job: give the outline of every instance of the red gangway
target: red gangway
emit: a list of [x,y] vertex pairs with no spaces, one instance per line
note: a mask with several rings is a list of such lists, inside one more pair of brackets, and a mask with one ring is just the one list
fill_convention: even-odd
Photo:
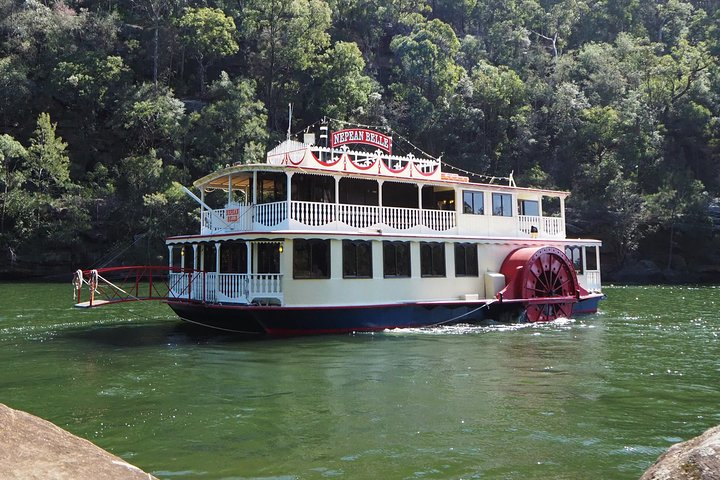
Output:
[[75,307],[82,308],[90,308],[110,304],[134,301],[163,300],[171,299],[176,300],[204,300],[205,284],[206,277],[205,272],[185,268],[161,266],[124,266],[85,270],[77,270],[73,277],[73,282],[75,298]]

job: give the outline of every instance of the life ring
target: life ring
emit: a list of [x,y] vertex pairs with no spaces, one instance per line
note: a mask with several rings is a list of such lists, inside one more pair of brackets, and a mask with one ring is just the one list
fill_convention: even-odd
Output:
[[73,297],[75,301],[79,301],[80,292],[82,287],[83,281],[83,275],[81,270],[77,270],[73,276],[72,284],[74,288],[73,289]]
[[90,274],[90,278],[88,283],[90,288],[90,292],[94,292],[97,290],[98,280],[98,274],[97,270],[92,270]]

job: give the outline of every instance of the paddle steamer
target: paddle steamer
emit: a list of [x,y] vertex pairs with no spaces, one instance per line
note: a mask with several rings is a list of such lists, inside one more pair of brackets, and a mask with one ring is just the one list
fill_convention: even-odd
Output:
[[[185,189],[200,205],[199,233],[167,237],[168,267],[128,267],[77,272],[77,307],[144,299],[163,299],[183,320],[226,331],[290,335],[351,332],[478,322],[486,319],[544,321],[596,311],[601,296],[599,240],[566,238],[564,202],[569,192],[517,187],[512,178],[475,182],[468,176],[452,173],[441,160],[420,155],[394,155],[392,137],[367,128],[344,128],[330,133],[327,123],[297,139],[289,137],[267,153],[266,163],[229,165],[194,182],[194,190]],[[122,287],[108,277],[122,272],[134,274],[134,287]],[[81,303],[82,289],[90,285],[90,299]]]

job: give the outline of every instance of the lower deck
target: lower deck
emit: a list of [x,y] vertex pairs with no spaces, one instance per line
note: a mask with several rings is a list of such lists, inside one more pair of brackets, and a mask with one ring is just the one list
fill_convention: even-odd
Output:
[[[500,271],[503,260],[513,251],[529,244],[516,242],[446,241],[428,241],[417,239],[379,239],[359,236],[355,238],[286,238],[238,239],[218,241],[205,238],[170,245],[171,266],[179,270],[170,274],[170,297],[208,303],[300,307],[333,306],[358,306],[370,304],[395,304],[409,302],[481,301],[494,298],[508,281]],[[563,251],[573,266],[580,286],[588,292],[601,292],[598,241],[566,241],[555,243],[555,247]]]

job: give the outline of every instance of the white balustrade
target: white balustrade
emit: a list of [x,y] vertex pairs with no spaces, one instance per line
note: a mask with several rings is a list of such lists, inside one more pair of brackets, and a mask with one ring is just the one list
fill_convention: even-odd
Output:
[[595,270],[593,271],[585,271],[585,288],[590,292],[597,293],[601,292],[601,280],[600,271]]
[[204,275],[204,294],[202,300],[211,303],[216,303],[218,300],[216,285],[217,279],[217,274],[213,272],[209,272]]
[[182,273],[179,272],[175,273],[168,273],[168,297],[173,298],[182,298],[187,299],[189,296],[188,283],[189,277],[187,273]]
[[237,231],[247,231],[252,229],[252,213],[253,209],[252,205],[246,204],[242,204],[223,209],[209,210],[204,210],[201,215],[201,227],[203,233],[211,233]]
[[251,301],[256,298],[277,298],[282,300],[282,282],[281,284],[282,274],[249,274],[248,289],[248,299]]
[[457,225],[457,217],[455,211],[439,210],[422,210],[422,224],[433,230],[441,232],[455,228]]
[[219,297],[224,301],[231,301],[235,300],[246,301],[246,292],[247,276],[242,274],[234,274],[220,273],[218,285],[219,289]]
[[380,211],[381,207],[369,205],[338,204],[338,221],[351,227],[362,229],[377,226],[380,222]]
[[337,205],[333,203],[307,202],[305,201],[292,201],[290,208],[290,218],[308,226],[322,226],[327,224],[336,220],[337,212]]
[[287,202],[283,201],[278,202],[268,203],[255,205],[254,218],[255,223],[261,225],[270,227],[278,225],[287,219]]
[[518,218],[518,228],[519,232],[529,235],[533,234],[533,226],[536,230],[538,238],[565,238],[565,233],[564,228],[563,219],[559,217],[544,217],[536,216],[520,215]]
[[245,304],[253,302],[256,298],[283,300],[282,283],[282,274],[247,274],[204,272],[192,272],[180,273],[169,273],[168,283],[169,287],[168,297],[173,299],[194,300],[212,303],[220,302]]
[[548,236],[556,238],[564,238],[565,236],[564,223],[562,218],[556,217],[542,217],[542,231],[546,233]]
[[202,272],[173,272],[168,274],[168,297],[182,299],[203,300],[203,291],[205,287],[205,282],[207,281],[206,274]]

